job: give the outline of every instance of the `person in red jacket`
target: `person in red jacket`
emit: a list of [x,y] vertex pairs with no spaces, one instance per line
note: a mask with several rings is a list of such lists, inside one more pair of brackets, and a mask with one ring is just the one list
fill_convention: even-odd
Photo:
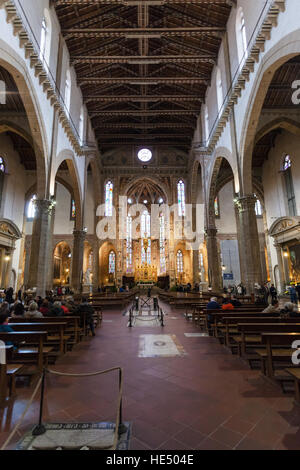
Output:
[[222,306],[222,310],[227,311],[235,310],[234,309],[234,307],[230,300],[227,300]]

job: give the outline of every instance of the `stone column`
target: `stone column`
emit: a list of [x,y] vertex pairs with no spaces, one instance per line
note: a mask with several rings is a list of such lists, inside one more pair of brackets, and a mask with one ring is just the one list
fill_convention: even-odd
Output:
[[174,230],[174,213],[170,213],[170,229],[169,250],[168,254],[169,260],[169,269],[170,283],[170,287],[174,286],[176,283],[176,261],[175,257],[176,257],[175,251]]
[[12,271],[13,253],[15,249],[16,248],[11,248],[13,249],[6,249],[5,254],[5,258],[8,258],[4,260],[5,265],[4,282],[4,286],[6,289],[13,286],[10,285],[10,282]]
[[30,256],[28,287],[32,288],[36,287],[37,291],[37,295],[45,296],[48,268],[50,261],[50,249],[49,244],[51,223],[53,207],[53,201],[45,199],[45,200],[35,200],[36,208],[36,214],[33,225],[33,229],[31,241]]
[[257,283],[261,285],[263,280],[262,275],[259,238],[258,234],[257,221],[255,210],[256,198],[254,195],[249,195],[236,199],[238,221],[240,254],[241,261],[241,276],[245,283],[248,294],[254,293],[254,284]]
[[240,221],[238,205],[236,204],[234,205],[235,211],[235,216],[236,220],[237,232],[238,250],[239,254],[240,270],[241,281],[245,286],[245,268],[243,262],[244,264],[244,258],[242,255],[243,251],[243,247],[241,238],[241,234]]
[[84,243],[86,236],[86,230],[74,230],[73,233],[74,239],[73,243],[72,264],[72,279],[71,283],[75,293],[77,294],[82,292],[83,262],[84,247]]
[[199,255],[199,250],[193,250],[192,254],[193,258],[193,283],[200,283],[200,276]]
[[275,243],[274,246],[276,250],[278,267],[279,271],[280,287],[279,285],[280,293],[283,293],[285,290],[285,284],[286,286],[285,279],[284,268],[282,256],[282,251],[281,246],[279,243]]
[[217,230],[214,226],[206,229],[206,244],[207,248],[208,268],[208,272],[209,284],[214,292],[222,291],[222,281],[221,264],[219,254],[217,236]]
[[98,292],[98,288],[100,283],[99,280],[99,242],[97,238],[96,239],[93,244],[93,263],[92,267],[93,277],[92,284],[93,288],[93,292]]

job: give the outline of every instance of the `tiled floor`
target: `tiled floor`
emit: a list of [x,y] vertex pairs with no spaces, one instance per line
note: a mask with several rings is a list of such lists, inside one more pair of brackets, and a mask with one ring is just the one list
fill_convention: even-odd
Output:
[[[167,315],[165,328],[138,327],[130,329],[126,327],[128,319],[117,312],[107,311],[104,315],[105,321],[95,337],[83,342],[57,362],[55,368],[61,371],[83,372],[100,370],[115,366],[123,366],[125,375],[124,394],[124,419],[133,422],[133,435],[131,441],[131,449],[163,449],[167,450],[200,449],[300,449],[300,408],[293,404],[293,395],[284,395],[280,388],[264,380],[258,371],[251,371],[246,364],[227,350],[212,338],[192,336],[187,337],[184,333],[198,333],[197,329],[183,318],[179,311],[174,310]],[[115,416],[117,391],[117,377],[92,377],[81,379],[50,377],[47,385],[46,418],[50,421],[90,421],[113,420]],[[140,335],[154,335],[158,334],[175,335],[187,354],[175,357],[138,357]],[[0,444],[4,441],[26,406],[26,400],[33,391],[27,387],[20,387],[18,391],[18,399],[1,413]],[[38,414],[38,403],[34,402],[21,428],[21,433],[37,421]]]

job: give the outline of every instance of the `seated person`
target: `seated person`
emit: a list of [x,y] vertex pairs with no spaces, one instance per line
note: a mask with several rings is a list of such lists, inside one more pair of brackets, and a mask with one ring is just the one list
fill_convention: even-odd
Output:
[[227,295],[223,295],[222,304],[224,304],[228,302],[231,298],[229,294],[225,294]]
[[[4,333],[8,332],[12,332],[14,331],[8,324],[9,317],[8,313],[0,313],[0,332],[4,332]],[[13,343],[9,341],[6,341],[5,345],[13,345]]]
[[288,302],[284,304],[284,309],[281,310],[280,313],[281,314],[285,316],[294,317],[300,317],[300,313],[297,307],[294,303],[290,302]]
[[75,315],[75,312],[77,308],[77,306],[74,301],[74,298],[71,296],[69,296],[64,304],[67,308],[69,312],[68,313],[68,314],[73,315]]
[[235,297],[237,296],[232,296],[232,298],[231,302],[234,307],[241,307],[242,305],[242,303]]
[[207,310],[212,310],[219,309],[221,308],[217,300],[217,297],[212,297],[208,303],[206,307]]
[[279,307],[279,303],[277,299],[273,299],[271,303],[271,304],[267,305],[269,306],[265,308],[262,313],[272,313],[279,314],[280,312]]
[[47,316],[52,317],[57,317],[64,316],[64,311],[61,307],[61,302],[59,301],[55,301],[49,311],[47,315]]
[[11,313],[11,317],[14,318],[20,318],[24,317],[25,309],[23,304],[21,303],[17,303],[14,307]]
[[[206,306],[206,309],[209,310],[222,309],[217,301],[217,297],[212,297]],[[208,314],[207,317],[207,321],[209,328],[211,325],[211,321],[212,323],[213,319],[212,315]]]
[[223,311],[229,311],[234,310],[234,305],[232,304],[230,299],[227,299],[225,303],[223,303],[222,308]]
[[35,302],[38,304],[38,308],[40,308],[43,302],[43,300],[41,296],[36,296]]
[[24,316],[26,319],[39,318],[43,318],[43,314],[39,311],[38,310],[38,304],[35,302],[31,302],[31,303],[27,312],[25,312]]
[[78,307],[76,311],[76,315],[79,315],[81,319],[81,327],[83,326],[84,322],[84,316],[86,320],[86,323],[90,328],[93,336],[95,336],[94,320],[93,317],[94,311],[93,307],[89,304],[86,298],[82,298],[82,302]]
[[61,303],[61,307],[63,310],[65,315],[70,313],[65,301],[62,301]]
[[46,299],[45,299],[39,309],[39,311],[44,315],[42,316],[47,316],[47,315],[49,311],[49,301]]
[[10,312],[9,305],[5,300],[1,305],[0,310],[0,314],[5,314],[9,315]]

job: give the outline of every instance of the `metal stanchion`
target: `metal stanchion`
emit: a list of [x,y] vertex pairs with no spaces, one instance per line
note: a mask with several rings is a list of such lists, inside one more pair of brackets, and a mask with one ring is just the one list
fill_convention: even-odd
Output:
[[[120,403],[119,417],[119,421],[118,432],[119,436],[127,432],[127,428],[123,422],[122,411],[122,397]],[[119,390],[121,393],[122,381],[122,369],[120,369],[119,374]]]
[[44,401],[45,385],[45,381],[46,371],[47,370],[43,369],[42,378],[41,390],[40,405],[39,420],[39,424],[33,429],[32,434],[33,436],[37,436],[42,435],[46,433],[46,429],[42,422],[43,420],[43,407]]
[[161,326],[164,327],[164,315],[162,309],[160,309],[161,315]]
[[133,309],[131,308],[130,307],[129,314],[129,325],[128,325],[131,329],[132,325],[132,313]]

